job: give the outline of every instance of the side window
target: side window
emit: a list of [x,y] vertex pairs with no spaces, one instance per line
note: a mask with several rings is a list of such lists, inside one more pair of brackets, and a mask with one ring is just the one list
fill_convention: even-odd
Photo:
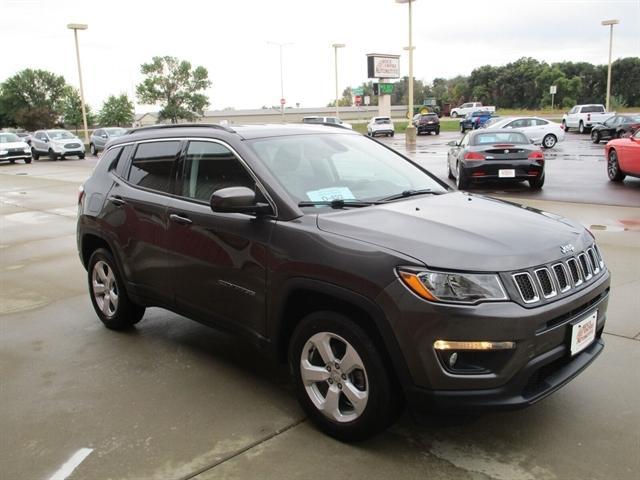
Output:
[[152,142],[139,144],[134,155],[128,177],[129,182],[144,188],[166,193],[170,193],[171,189],[172,169],[180,151],[181,142],[177,141],[163,141],[159,142]]
[[569,114],[574,114],[576,113],[578,109],[577,107],[573,107],[569,112]]
[[121,150],[122,152],[122,147],[116,147],[110,149],[104,153],[100,159],[100,163],[103,164],[108,165],[108,170],[113,170],[116,166],[120,156]]
[[212,193],[223,188],[241,186],[255,189],[255,181],[237,158],[229,149],[222,145],[214,142],[193,141],[189,143],[182,181],[182,196],[202,201],[209,202]]
[[99,129],[95,131],[94,132],[94,136],[101,136],[103,132],[103,130]]
[[549,122],[545,120],[541,119],[537,119],[533,120],[537,126],[543,126],[548,124]]

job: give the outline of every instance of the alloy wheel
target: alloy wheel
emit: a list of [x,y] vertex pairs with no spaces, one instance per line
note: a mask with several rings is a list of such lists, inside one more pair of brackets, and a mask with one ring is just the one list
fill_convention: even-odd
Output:
[[355,348],[344,338],[334,333],[328,332],[318,332],[308,339],[302,351],[300,361],[300,375],[307,394],[314,405],[320,412],[332,421],[343,423],[354,421],[365,411],[369,396],[369,383],[364,363]]
[[98,307],[105,316],[105,317],[110,318],[114,316],[118,307],[118,288],[113,270],[106,261],[99,260],[94,266],[92,274],[92,293]]

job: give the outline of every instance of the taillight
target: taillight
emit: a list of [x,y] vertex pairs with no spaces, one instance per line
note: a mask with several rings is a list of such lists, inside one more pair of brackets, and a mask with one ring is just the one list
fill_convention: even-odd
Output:
[[78,190],[78,204],[80,204],[81,203],[83,199],[85,194],[83,185],[81,185]]
[[587,115],[587,121],[591,121],[591,115],[589,112]]
[[485,156],[477,152],[468,152],[464,154],[464,159],[467,160],[485,160]]
[[528,156],[528,159],[537,160],[544,160],[544,155],[541,151],[537,150],[539,151],[535,151],[531,152]]

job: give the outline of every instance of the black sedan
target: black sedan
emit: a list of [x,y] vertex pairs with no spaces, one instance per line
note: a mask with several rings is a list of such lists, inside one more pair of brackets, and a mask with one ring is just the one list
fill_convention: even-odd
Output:
[[602,140],[626,137],[631,133],[640,128],[640,115],[615,115],[604,122],[604,123],[593,126],[591,133],[592,142],[597,144]]
[[544,155],[541,149],[531,143],[524,134],[508,129],[483,129],[467,133],[461,140],[449,142],[448,163],[448,174],[450,179],[456,180],[457,189],[466,189],[472,182],[487,181],[528,181],[531,189],[536,190],[542,188],[545,179],[544,174]]

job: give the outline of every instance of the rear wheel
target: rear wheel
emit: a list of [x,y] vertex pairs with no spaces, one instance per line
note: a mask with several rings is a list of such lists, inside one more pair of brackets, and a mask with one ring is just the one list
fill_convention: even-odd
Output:
[[96,156],[97,155],[97,151],[95,145],[91,143],[90,146],[90,152],[92,156]]
[[539,190],[543,187],[545,180],[545,176],[544,171],[540,176],[534,179],[530,179],[528,182],[531,190]]
[[598,144],[600,142],[601,138],[600,133],[596,130],[592,130],[591,135],[591,139],[594,144]]
[[297,395],[301,406],[318,427],[332,437],[345,441],[356,441],[368,438],[382,431],[395,421],[400,411],[401,393],[383,356],[369,335],[356,323],[346,316],[333,311],[318,311],[304,317],[293,333],[289,349],[289,362]]
[[623,138],[625,133],[623,130],[619,130],[616,135],[617,138]]
[[608,157],[607,170],[608,176],[610,180],[615,182],[619,182],[623,181],[626,175],[621,171],[618,160],[617,152],[612,149],[609,153]]
[[557,141],[557,138],[552,134],[548,134],[543,137],[542,145],[546,148],[552,148],[556,145]]
[[578,130],[580,134],[581,134],[585,133],[585,127],[583,121],[580,121],[579,123]]
[[460,125],[460,132],[463,133],[465,132],[465,129],[463,125]]
[[463,190],[468,188],[469,182],[468,178],[464,170],[461,166],[459,162],[457,165],[457,171],[456,186],[459,190]]
[[124,280],[119,271],[112,255],[108,250],[100,248],[91,255],[88,266],[88,279],[90,296],[94,308],[99,318],[107,328],[118,330],[127,328],[139,322],[143,317],[145,308],[134,303],[130,300],[124,287]]
[[455,178],[451,169],[451,167],[449,161],[450,160],[447,160],[447,164],[448,178],[451,180],[455,180]]
[[394,132],[391,132],[390,135],[392,137],[394,137]]
[[452,112],[451,114],[451,118],[457,118],[458,116],[457,112]]

